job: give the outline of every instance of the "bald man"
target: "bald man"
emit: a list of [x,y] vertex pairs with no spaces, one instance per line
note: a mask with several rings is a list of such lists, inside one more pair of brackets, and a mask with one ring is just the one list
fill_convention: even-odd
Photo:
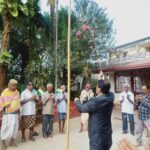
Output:
[[129,133],[128,132],[128,123],[127,119],[129,119],[130,127],[130,131],[131,135],[135,136],[134,135],[134,129],[135,131],[134,122],[134,96],[132,92],[130,91],[130,87],[128,83],[125,83],[124,86],[124,91],[120,94],[119,99],[121,104],[122,120],[122,126],[123,134]]

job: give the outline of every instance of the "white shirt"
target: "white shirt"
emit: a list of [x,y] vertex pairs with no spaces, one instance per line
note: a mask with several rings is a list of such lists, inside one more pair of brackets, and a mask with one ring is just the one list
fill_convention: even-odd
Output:
[[57,106],[59,114],[60,113],[67,113],[67,104],[66,100],[63,99],[64,94],[67,100],[67,95],[66,91],[63,95],[63,93],[57,93],[56,97],[57,101]]
[[[36,113],[36,105],[35,101],[29,101],[23,105],[22,106],[22,115],[24,116],[31,115],[35,115]],[[21,102],[25,101],[32,97],[32,96],[36,94],[37,96],[37,92],[35,90],[31,91],[27,89],[25,90],[21,93]]]
[[128,91],[126,94],[126,92],[122,92],[119,97],[119,101],[125,100],[122,102],[122,111],[123,113],[134,114],[134,104],[133,105],[127,98],[128,95],[130,99],[133,103],[134,103],[134,96],[132,92]]
[[80,102],[83,103],[83,102],[87,96],[89,98],[86,100],[88,100],[93,97],[94,97],[94,94],[92,90],[89,91],[83,90],[81,92],[80,98]]

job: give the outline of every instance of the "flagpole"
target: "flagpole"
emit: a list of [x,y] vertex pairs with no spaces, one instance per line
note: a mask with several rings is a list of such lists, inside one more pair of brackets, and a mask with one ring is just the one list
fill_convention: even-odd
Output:
[[55,3],[55,28],[56,26],[55,32],[56,36],[55,34],[55,92],[57,90],[58,86],[58,55],[57,57],[58,53],[58,0],[56,0]]
[[70,77],[70,45],[71,31],[71,0],[69,0],[68,13],[68,36],[67,51],[67,66],[68,74],[67,79],[68,77],[67,81],[68,79],[68,87],[67,85],[68,89],[68,100],[67,115],[67,124],[66,139],[66,150],[69,150],[69,135],[70,121],[70,87],[71,89],[70,84],[70,80],[71,82]]

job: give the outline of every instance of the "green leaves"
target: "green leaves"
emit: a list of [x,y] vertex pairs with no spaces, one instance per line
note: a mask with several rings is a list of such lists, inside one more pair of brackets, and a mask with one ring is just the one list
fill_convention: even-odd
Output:
[[9,9],[10,14],[14,17],[17,17],[18,15],[18,7],[13,7]]
[[0,13],[4,10],[5,6],[5,0],[0,0]]
[[11,53],[5,50],[4,52],[0,54],[0,64],[9,65],[10,63],[10,59],[12,59],[14,57],[10,54]]
[[22,3],[21,0],[0,0],[0,13],[7,12],[8,11],[13,17],[17,17],[18,15],[19,10],[21,10],[26,16],[28,14],[28,10],[25,4]]
[[20,3],[19,8],[25,15],[28,15],[28,10],[26,6],[27,5],[21,4]]

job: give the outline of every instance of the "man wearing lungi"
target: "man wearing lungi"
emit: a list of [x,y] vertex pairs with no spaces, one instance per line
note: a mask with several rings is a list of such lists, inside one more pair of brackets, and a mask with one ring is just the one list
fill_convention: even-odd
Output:
[[25,134],[25,130],[28,129],[29,129],[30,133],[29,134],[29,140],[34,141],[35,141],[34,137],[33,136],[34,127],[36,118],[36,101],[40,100],[39,99],[38,95],[37,94],[36,90],[33,89],[33,84],[30,80],[27,85],[27,88],[21,93],[21,97],[22,113],[22,124],[21,128],[22,132],[22,142],[26,142]]

